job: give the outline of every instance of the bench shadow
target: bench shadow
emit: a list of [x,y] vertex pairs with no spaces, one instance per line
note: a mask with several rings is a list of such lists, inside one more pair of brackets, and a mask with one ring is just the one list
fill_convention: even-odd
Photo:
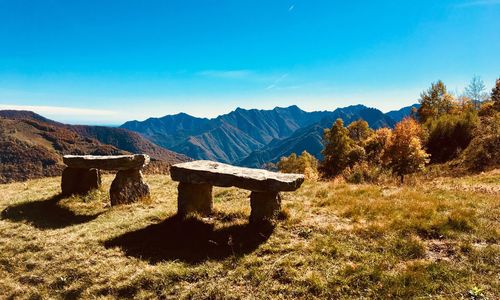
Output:
[[65,199],[63,195],[59,194],[45,200],[28,202],[8,207],[3,210],[0,215],[1,219],[6,219],[17,222],[26,221],[38,229],[56,229],[63,228],[68,226],[80,224],[91,221],[99,216],[99,214],[91,215],[77,215],[72,211],[57,204],[60,200]]
[[274,230],[274,224],[267,222],[230,225],[216,230],[213,225],[194,218],[184,219],[179,216],[175,215],[160,223],[151,225],[142,229],[124,234],[105,242],[105,248],[120,247],[127,256],[131,256],[146,260],[153,264],[164,261],[180,260],[189,263],[194,264],[209,260],[221,260],[231,256],[239,256],[253,252],[258,246],[267,241]]

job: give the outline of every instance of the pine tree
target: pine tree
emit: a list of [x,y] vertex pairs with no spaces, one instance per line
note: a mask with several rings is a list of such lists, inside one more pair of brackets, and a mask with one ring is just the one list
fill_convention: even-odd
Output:
[[353,140],[349,136],[349,130],[345,128],[342,119],[337,119],[331,129],[325,129],[324,134],[324,139],[325,147],[322,152],[324,158],[321,163],[320,170],[326,177],[331,177],[339,174],[350,164],[349,155],[355,144]]
[[447,91],[446,87],[442,81],[435,82],[437,83],[432,83],[430,88],[422,93],[421,94],[419,101],[421,105],[418,110],[418,115],[422,123],[424,123],[429,119],[434,119],[444,114],[449,113],[453,110],[453,98]]

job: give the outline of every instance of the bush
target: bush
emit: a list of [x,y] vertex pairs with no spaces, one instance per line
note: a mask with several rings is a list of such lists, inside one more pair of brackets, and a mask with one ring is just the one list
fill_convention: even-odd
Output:
[[348,182],[357,184],[364,183],[374,183],[378,182],[380,178],[383,173],[382,167],[376,165],[370,164],[365,161],[354,164],[352,167],[345,168],[342,174],[343,178]]
[[471,170],[480,171],[489,167],[500,166],[500,112],[496,112],[493,116],[486,116],[482,118],[480,124],[475,130],[473,139],[467,148],[463,153],[462,158],[466,167]]
[[431,119],[425,124],[428,130],[429,134],[426,145],[427,147],[427,151],[431,156],[431,163],[442,163],[458,157],[461,151],[467,147],[471,141],[474,135],[474,131],[479,122],[479,121],[476,111],[470,111],[456,115],[446,114],[441,116],[436,119]]

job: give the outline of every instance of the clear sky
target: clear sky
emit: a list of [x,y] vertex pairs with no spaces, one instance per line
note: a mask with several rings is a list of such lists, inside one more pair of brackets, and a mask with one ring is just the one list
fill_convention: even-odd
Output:
[[489,90],[500,73],[500,0],[341,1],[327,0],[231,0],[134,1],[86,0],[0,0],[0,108],[24,108],[34,110],[54,119],[71,123],[118,124],[126,120],[166,115],[182,111],[197,116],[212,117],[236,108],[268,108],[295,104],[308,111],[323,110],[359,103],[379,108],[385,111],[415,103],[420,93],[434,81],[442,79],[452,91],[460,91],[474,75],[481,76]]

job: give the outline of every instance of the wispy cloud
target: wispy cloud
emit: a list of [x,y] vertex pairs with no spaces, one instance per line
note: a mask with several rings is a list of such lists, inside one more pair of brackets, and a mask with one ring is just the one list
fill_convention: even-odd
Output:
[[469,7],[482,6],[496,5],[500,4],[500,0],[480,0],[476,1],[471,1],[458,4],[456,7],[461,7],[461,8],[465,7]]
[[197,72],[196,74],[200,76],[216,78],[231,79],[238,79],[247,78],[255,74],[253,71],[249,70],[205,70],[203,71]]
[[81,108],[65,107],[53,106],[40,106],[24,105],[20,105],[0,104],[0,110],[26,110],[35,112],[41,114],[66,116],[70,115],[87,116],[110,116],[115,115],[118,113],[114,111],[93,109]]
[[290,74],[286,73],[284,74],[283,74],[272,82],[272,83],[265,88],[266,90],[270,90],[276,88],[280,82],[281,82]]
[[294,10],[295,6],[295,4],[293,4],[289,7],[288,11],[290,11]]

